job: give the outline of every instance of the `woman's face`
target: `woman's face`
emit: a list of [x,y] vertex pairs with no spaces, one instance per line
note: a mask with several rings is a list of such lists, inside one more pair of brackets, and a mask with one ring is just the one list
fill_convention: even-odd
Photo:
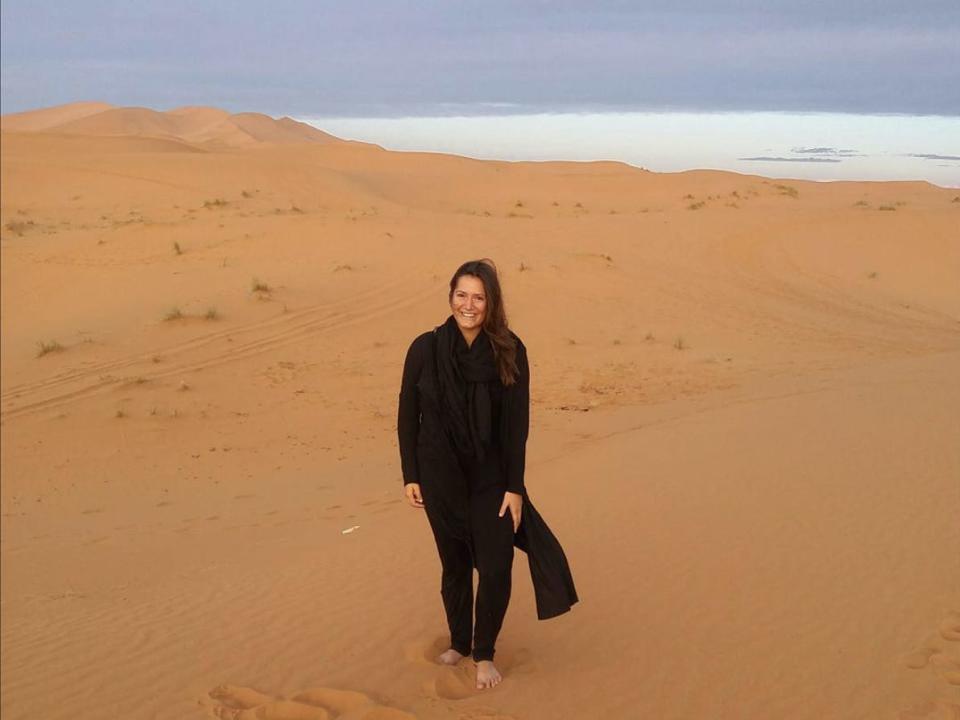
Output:
[[480,278],[469,275],[463,275],[458,278],[451,300],[451,311],[459,327],[466,331],[479,330],[482,326],[485,318],[487,300],[483,282]]

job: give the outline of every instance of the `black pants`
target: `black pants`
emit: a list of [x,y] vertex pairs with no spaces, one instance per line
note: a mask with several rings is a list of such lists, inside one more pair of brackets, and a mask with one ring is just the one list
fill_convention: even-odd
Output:
[[[507,509],[502,517],[497,516],[507,487],[494,469],[494,460],[489,461],[468,471],[469,495],[469,522],[472,544],[451,536],[430,512],[429,499],[424,498],[442,566],[441,593],[451,637],[451,647],[463,655],[471,655],[471,634],[474,661],[493,660],[495,643],[503,622],[511,594],[512,566],[514,554],[514,531],[511,513]],[[475,566],[479,575],[476,602],[476,623],[473,629],[473,570]]]

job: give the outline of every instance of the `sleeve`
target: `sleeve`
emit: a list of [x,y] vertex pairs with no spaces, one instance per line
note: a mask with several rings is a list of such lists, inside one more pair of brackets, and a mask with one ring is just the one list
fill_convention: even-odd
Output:
[[397,422],[398,442],[401,459],[401,466],[404,484],[419,483],[419,471],[416,450],[420,424],[420,405],[417,384],[423,364],[422,353],[416,339],[411,345],[407,353],[404,365],[399,396],[398,418]]
[[524,493],[524,480],[526,445],[529,429],[529,407],[530,403],[529,388],[530,376],[526,348],[518,339],[517,352],[517,363],[519,375],[515,384],[511,390],[514,394],[510,407],[510,433],[507,450],[507,491],[520,494]]

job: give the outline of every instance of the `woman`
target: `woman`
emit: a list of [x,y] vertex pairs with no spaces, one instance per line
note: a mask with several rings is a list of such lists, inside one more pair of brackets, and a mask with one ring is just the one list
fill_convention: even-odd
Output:
[[[451,646],[436,659],[452,666],[471,653],[477,667],[477,689],[493,687],[503,679],[493,662],[495,643],[510,599],[513,545],[527,551],[540,620],[567,612],[578,599],[562,548],[534,508],[524,488],[525,448],[529,422],[529,370],[525,345],[509,330],[496,268],[490,259],[465,262],[451,277],[449,299],[451,314],[444,324],[415,338],[406,356],[399,400],[398,433],[405,494],[412,507],[425,509],[436,542],[442,566],[441,593],[450,632]],[[475,629],[473,625],[473,568],[478,570]]]

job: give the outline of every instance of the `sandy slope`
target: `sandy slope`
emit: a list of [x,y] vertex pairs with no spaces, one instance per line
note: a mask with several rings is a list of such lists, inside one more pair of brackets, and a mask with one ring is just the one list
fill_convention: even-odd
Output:
[[[2,713],[5,718],[363,718],[951,718],[960,713],[960,528],[960,290],[960,203],[952,192],[921,183],[812,184],[705,171],[661,176],[614,163],[496,163],[330,142],[288,144],[255,139],[280,122],[197,109],[123,116],[140,135],[108,133],[104,108],[52,131],[3,123],[2,219]],[[401,503],[394,408],[402,358],[412,337],[445,318],[445,282],[459,261],[491,255],[502,268],[512,324],[531,350],[534,406],[527,487],[568,551],[583,602],[561,619],[537,623],[525,559],[517,554],[514,596],[497,652],[507,680],[492,692],[472,691],[469,662],[451,670],[428,662],[444,641],[438,562],[424,516]],[[249,140],[226,142],[217,127],[231,118]],[[94,136],[75,130],[101,116]]]
[[208,107],[183,107],[164,112],[138,107],[116,107],[103,103],[82,102],[3,116],[2,129],[7,132],[38,132],[88,136],[129,137],[159,137],[180,140],[213,148],[246,147],[262,144],[340,143],[338,138],[287,117],[277,119],[258,113],[244,113],[232,114],[220,109]]

